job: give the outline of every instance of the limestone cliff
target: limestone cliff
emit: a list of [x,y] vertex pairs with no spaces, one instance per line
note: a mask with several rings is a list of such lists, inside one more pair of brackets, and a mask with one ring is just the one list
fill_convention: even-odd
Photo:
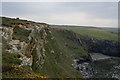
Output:
[[11,21],[16,19],[5,18],[8,19],[10,19],[11,23],[10,21],[9,25],[4,25],[5,22],[3,18],[3,24],[1,25],[2,29],[1,27],[2,34],[1,32],[3,49],[2,47],[3,53],[4,55],[4,52],[8,52],[12,54],[18,54],[22,57],[18,58],[22,61],[19,65],[19,67],[25,66],[29,66],[31,70],[34,67],[35,70],[41,69],[43,62],[44,64],[45,58],[45,53],[44,53],[45,51],[44,46],[47,42],[46,38],[47,34],[47,33],[49,30],[49,28],[47,24],[43,23],[38,23],[26,21],[18,20],[17,22],[15,21]]
[[[1,27],[2,35],[3,59],[3,64],[4,62],[3,68],[4,74],[3,72],[4,77],[9,77],[10,75],[14,75],[10,77],[14,77],[16,76],[15,73],[12,72],[8,70],[8,67],[15,65],[18,65],[20,69],[21,68],[26,69],[26,66],[28,71],[31,71],[38,74],[44,75],[48,77],[56,78],[61,77],[81,77],[80,73],[77,71],[71,66],[73,58],[79,53],[79,50],[78,50],[73,54],[72,54],[73,52],[68,53],[68,50],[66,49],[62,50],[63,46],[64,47],[63,41],[62,43],[63,45],[59,44],[62,42],[58,40],[63,39],[59,36],[57,36],[58,32],[56,34],[56,31],[50,28],[48,24],[43,23],[39,23],[25,20],[15,19],[8,18],[4,17],[2,17],[2,23]],[[76,49],[80,49],[82,50],[80,46],[76,44],[74,45],[79,48]],[[9,71],[9,74],[8,76],[7,72],[5,71]],[[83,51],[85,55],[87,54],[85,53],[87,52]],[[8,57],[12,58],[10,59],[6,58]],[[60,34],[62,37],[63,34]],[[61,39],[59,39],[57,38],[59,37]],[[71,42],[69,43],[73,43],[73,44],[75,43]],[[81,54],[83,55],[82,51],[81,53]],[[21,77],[19,76],[17,75],[17,77]],[[65,47],[67,48],[66,45]],[[17,55],[19,54],[20,56]],[[67,55],[70,54],[72,55]],[[30,66],[30,70],[29,68]],[[66,40],[66,37],[65,38]],[[22,61],[19,61],[20,60]]]
[[[7,47],[8,46],[11,46],[7,48],[5,48],[5,51],[12,53],[20,54],[23,57],[19,58],[23,61],[22,62],[20,66],[25,65],[29,65],[31,66],[32,64],[33,59],[34,61],[32,54],[36,54],[36,57],[37,61],[36,60],[37,65],[40,68],[43,63],[44,63],[44,59],[45,55],[44,53],[45,49],[44,51],[44,46],[46,42],[46,39],[45,39],[47,35],[46,30],[46,29],[50,29],[49,28],[47,24],[32,23],[31,25],[31,23],[26,26],[23,24],[21,25],[20,23],[18,24],[15,23],[10,26],[3,26],[3,31],[2,35],[3,37],[4,43],[3,43],[3,49],[4,47],[7,43]],[[32,53],[35,51],[36,51],[36,53]]]

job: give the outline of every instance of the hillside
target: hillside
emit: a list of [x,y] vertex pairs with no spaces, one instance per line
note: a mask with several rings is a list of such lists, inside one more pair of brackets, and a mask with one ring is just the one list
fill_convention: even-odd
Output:
[[[117,32],[113,33],[98,29],[94,28],[79,29],[69,28],[54,28],[48,24],[44,23],[40,23],[31,21],[24,20],[18,19],[20,18],[14,19],[10,18],[2,17],[2,25],[1,23],[2,29],[1,28],[2,34],[1,32],[2,40],[2,61],[3,65],[2,66],[3,78],[54,78],[88,78],[94,77],[94,71],[91,69],[92,65],[95,66],[95,71],[97,71],[96,66],[99,64],[94,64],[92,59],[90,55],[90,53],[101,53],[109,56],[116,57],[120,57],[120,55],[118,51],[119,47],[118,48],[117,35],[116,37]],[[89,66],[88,71],[85,71],[81,72],[80,69],[82,64],[83,66],[86,61],[88,66]],[[115,61],[114,65],[118,65],[119,61]],[[102,37],[98,36],[100,35],[104,35]],[[101,75],[97,75],[98,77]],[[91,33],[92,35],[88,34]],[[109,76],[104,76],[106,77],[110,76],[108,75]],[[97,31],[101,30],[100,31],[100,32]],[[86,62],[85,65],[86,67]]]
[[79,29],[73,28],[69,28],[66,30],[71,30],[75,32],[83,35],[97,38],[101,39],[108,40],[118,41],[118,30],[108,30],[100,29],[96,29],[92,28],[94,29],[89,28],[85,29]]
[[[3,66],[10,66],[14,65],[21,66],[20,68],[24,69],[25,66],[25,71],[27,68],[28,72],[32,67],[32,72],[31,74],[35,73],[40,74],[46,76],[50,78],[66,77],[78,78],[83,76],[79,72],[72,67],[73,59],[79,56],[86,56],[87,54],[87,52],[80,46],[67,38],[66,36],[71,36],[62,34],[62,32],[59,33],[57,30],[52,29],[46,24],[37,23],[23,20],[17,19],[3,18],[3,24],[2,22],[3,30],[3,54]],[[20,76],[13,74],[16,76],[12,76],[10,71],[10,73],[8,74],[6,74],[6,69],[4,73],[3,72],[3,77],[8,77],[11,75],[11,77],[19,77],[24,76],[21,74]],[[6,58],[8,57],[11,57],[11,61],[8,61],[10,60]],[[7,19],[9,23],[7,25]],[[64,46],[68,44],[71,44],[67,46]],[[3,70],[4,72],[4,67]],[[26,77],[25,75],[24,77]],[[80,50],[82,51],[79,51]],[[12,61],[13,60],[15,61]]]
[[57,28],[69,30],[82,35],[84,36],[93,37],[95,38],[107,40],[118,41],[118,29],[117,28],[113,29],[115,28],[107,28],[93,27],[89,26],[91,27],[87,26],[65,26],[59,25],[53,26],[51,25],[52,28]]

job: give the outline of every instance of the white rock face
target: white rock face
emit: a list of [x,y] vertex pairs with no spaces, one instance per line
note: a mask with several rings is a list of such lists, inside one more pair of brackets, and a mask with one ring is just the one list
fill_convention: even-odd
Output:
[[51,50],[51,53],[54,53],[54,50]]
[[[11,49],[7,49],[5,50],[11,53],[17,53],[21,55],[23,57],[19,58],[23,61],[22,62],[20,66],[28,65],[31,66],[33,62],[33,56],[30,54],[34,51],[32,50],[36,50],[37,54],[36,54],[38,58],[38,62],[37,64],[41,66],[41,64],[43,64],[45,60],[44,61],[45,56],[44,52],[45,54],[45,51],[44,46],[46,41],[45,40],[45,39],[47,35],[47,34],[44,28],[48,27],[47,25],[43,24],[41,24],[37,25],[33,23],[34,24],[30,24],[29,27],[24,26],[20,25],[19,27],[21,27],[21,28],[26,30],[30,30],[31,32],[28,37],[28,40],[30,41],[25,42],[27,41],[14,40],[12,39],[13,35],[13,30],[15,27],[16,26],[12,27],[5,27],[3,28],[3,32],[0,33],[7,41],[7,42],[11,47]],[[39,36],[40,33],[44,34],[41,36]],[[37,38],[36,35],[36,34],[38,34]]]
[[18,40],[13,40],[8,43],[12,45],[20,44],[20,41]]
[[20,66],[28,65],[31,66],[32,65],[33,57],[31,55],[31,58],[28,58],[25,56],[19,59],[23,60],[22,61],[21,65]]

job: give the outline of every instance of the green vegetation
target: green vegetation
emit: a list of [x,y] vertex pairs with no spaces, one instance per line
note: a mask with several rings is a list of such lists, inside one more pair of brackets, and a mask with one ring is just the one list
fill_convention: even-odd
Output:
[[118,65],[120,62],[119,60],[115,59],[105,59],[103,60],[95,61],[91,64],[94,66],[92,67],[96,70],[94,71],[98,73],[95,73],[95,76],[98,77],[107,78],[111,78],[113,73],[115,72],[118,73],[120,72],[119,70],[114,69],[114,66]]
[[48,78],[44,76],[42,76],[39,74],[34,73],[30,68],[30,66],[23,66],[19,67],[19,66],[21,62],[22,61],[18,58],[22,57],[18,54],[16,53],[12,53],[4,52],[2,54],[2,77],[5,78]]
[[38,58],[36,50],[34,50],[32,51],[33,61],[32,66],[31,66],[33,71],[36,72],[40,71],[35,69],[37,69],[37,67],[36,62]]
[[23,24],[28,20],[23,20],[12,18],[14,19],[5,17],[0,17],[0,18],[2,21],[2,25],[4,26],[8,26],[9,27],[14,23],[19,23]]
[[[38,23],[36,23],[32,21],[24,20],[17,18],[10,18],[4,17],[0,17],[0,20],[2,20],[2,25],[0,22],[0,26],[3,25],[1,26],[11,27],[13,23],[14,24],[22,24],[26,26],[29,24],[33,23],[34,24],[40,24]],[[41,24],[45,24],[46,23],[39,23]]]
[[[52,30],[52,34],[56,41],[62,51],[66,51],[63,53],[68,53],[71,54],[72,59],[77,58],[79,57],[77,56],[87,56],[87,51],[84,50],[83,46],[80,46],[77,42],[73,41],[72,40],[68,38],[69,36],[70,38],[71,34],[63,32],[59,30],[54,30],[56,29]],[[69,54],[67,54],[67,55],[68,55]]]
[[2,55],[2,64],[20,64],[21,62],[20,58],[19,60],[20,56],[20,55],[16,53],[3,52]]
[[[13,65],[20,65],[20,64],[22,61],[19,59],[20,58],[20,55],[16,53],[2,52],[2,73],[3,73],[3,77],[11,77],[13,75],[14,75],[13,77],[18,76],[18,75],[16,75],[16,72],[13,67],[12,67]],[[18,72],[17,73],[18,73]]]
[[23,41],[27,41],[28,39],[28,37],[31,31],[26,30],[17,26],[12,30],[14,31],[13,35],[13,39]]
[[[87,54],[86,50],[85,52],[83,48],[76,43],[75,43],[72,41],[66,38],[70,35],[67,35],[63,33],[56,30],[52,30],[52,34],[48,33],[46,34],[48,34],[47,39],[48,43],[45,46],[45,56],[46,54],[45,62],[42,67],[42,68],[39,72],[40,74],[53,78],[62,78],[60,77],[69,78],[78,78],[82,77],[82,76],[79,71],[75,70],[72,65],[73,61],[74,58],[82,56],[86,56]],[[69,44],[69,46],[75,47],[77,49],[70,48],[66,46],[65,47],[65,42]],[[55,52],[52,52],[53,51]]]
[[101,39],[110,40],[118,41],[118,31],[116,30],[117,31],[113,30],[115,31],[110,30],[106,30],[94,28],[67,28],[65,29],[70,30],[82,35],[87,36],[93,37]]
[[30,80],[27,78],[31,78],[29,79],[33,78],[38,80],[38,78],[48,78],[44,76],[42,76],[39,74],[35,74],[34,72],[30,72],[30,71],[25,68],[27,67],[20,67],[17,65],[10,65],[6,64],[8,65],[2,65],[2,70],[3,68],[2,73],[2,78],[14,78],[23,79],[24,78],[26,80],[26,79]]

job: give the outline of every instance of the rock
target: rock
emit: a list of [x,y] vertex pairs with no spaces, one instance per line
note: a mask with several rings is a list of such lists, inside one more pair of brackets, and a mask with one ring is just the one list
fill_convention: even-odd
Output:
[[91,66],[90,65],[87,61],[86,58],[82,58],[82,57],[78,59],[74,59],[73,62],[75,63],[71,65],[75,68],[75,69],[80,71],[82,74],[84,78],[92,78],[93,76],[93,71],[91,70]]
[[[45,37],[46,39],[47,33],[46,28],[47,30],[48,26],[47,24],[43,24],[31,23],[25,25],[20,23],[21,24],[14,23],[11,27],[7,26],[3,28],[3,32],[2,35],[6,40],[8,42],[5,42],[9,44],[7,45],[11,45],[11,48],[9,49],[4,49],[7,51],[13,53],[17,53],[23,56],[20,58],[22,61],[21,65],[19,66],[23,66],[26,65],[31,66],[33,62],[32,61],[37,59],[38,61],[34,61],[37,62],[35,65],[41,67],[45,60],[44,61],[45,55],[45,51],[44,46],[46,42]],[[21,28],[26,31],[30,31],[30,32],[27,36],[27,40],[28,39],[27,41],[21,40],[19,40],[21,37],[16,39],[16,37],[13,41],[13,33],[15,34],[18,32],[14,32],[14,30],[16,26],[21,29]],[[38,57],[35,57],[32,55],[33,53],[33,51],[35,51],[34,54]],[[21,33],[21,36],[24,35],[27,35],[25,34]],[[51,51],[51,53],[54,53],[54,51]],[[25,37],[23,36],[24,39],[26,36]],[[50,32],[49,29],[48,31]],[[35,59],[33,58],[37,58]]]
[[51,53],[54,53],[53,49],[52,51],[51,49]]
[[[115,41],[100,39],[99,39],[87,36],[83,36],[79,34],[75,34],[74,32],[65,30],[60,30],[61,33],[62,31],[62,33],[70,35],[71,36],[66,37],[71,40],[72,40],[72,41],[77,43],[81,45],[82,46],[84,46],[84,49],[88,51],[90,53],[94,53],[92,52],[97,53],[101,53],[107,55],[116,57],[120,57],[120,52],[119,54],[120,47],[119,46],[119,42]],[[67,45],[66,43],[65,45]]]
[[54,38],[55,37],[51,37],[52,41]]
[[53,32],[49,31],[50,34]]

